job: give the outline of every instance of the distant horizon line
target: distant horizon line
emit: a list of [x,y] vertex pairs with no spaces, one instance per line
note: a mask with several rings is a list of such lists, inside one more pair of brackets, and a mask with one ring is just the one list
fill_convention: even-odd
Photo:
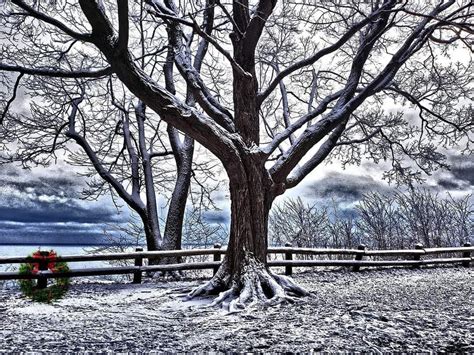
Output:
[[[0,246],[32,246],[36,247],[47,246],[74,246],[79,247],[84,246],[82,247],[91,246],[123,246],[123,245],[111,243],[97,243],[85,244],[63,243],[40,243],[42,244],[28,242],[24,243],[18,242],[19,243],[14,242],[10,243],[0,242]],[[182,245],[183,247],[188,246],[200,246],[207,245],[204,243],[183,243]],[[132,245],[129,247],[146,247],[146,244],[142,244],[140,245]]]
[[[106,243],[98,243],[84,244],[64,243],[43,243],[39,244],[35,243],[4,243],[0,242],[0,246],[39,246],[41,247],[42,245],[47,246],[75,246],[79,247],[80,246],[116,246],[120,244]],[[141,245],[139,246],[143,246],[145,245]]]

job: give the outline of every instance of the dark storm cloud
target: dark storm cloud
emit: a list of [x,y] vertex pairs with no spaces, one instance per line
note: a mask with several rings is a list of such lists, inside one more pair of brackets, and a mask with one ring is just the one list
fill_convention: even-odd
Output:
[[443,170],[436,173],[435,178],[437,191],[466,191],[467,193],[471,192],[474,185],[474,163],[472,156],[460,155],[448,155],[448,162],[450,166],[450,170]]
[[467,188],[469,186],[466,186],[467,184],[460,182],[454,179],[442,178],[438,178],[436,181],[437,185],[443,190],[463,190]]
[[369,176],[356,175],[333,172],[323,178],[314,182],[307,187],[308,193],[307,198],[318,199],[327,199],[334,198],[350,202],[357,201],[361,199],[364,193],[373,192],[382,192],[386,190],[387,186]]
[[451,165],[450,171],[454,178],[457,180],[468,182],[472,187],[474,184],[474,160],[472,156],[459,155],[457,156],[452,156],[448,159]]
[[96,244],[104,240],[102,230],[107,223],[114,224],[125,222],[128,217],[127,213],[119,215],[117,211],[107,199],[103,198],[98,202],[80,200],[79,198],[84,185],[84,180],[79,178],[73,171],[65,171],[57,168],[32,172],[15,167],[1,167],[0,174],[0,243],[37,243]]
[[63,195],[77,196],[77,191],[76,187],[70,180],[63,178],[57,178],[51,177],[46,180],[42,180],[20,181],[0,180],[0,186],[9,186],[21,192],[32,192],[38,195],[46,194],[47,195],[54,195],[58,194]]
[[225,224],[229,222],[229,216],[227,212],[221,211],[205,211],[203,217],[208,223],[215,224]]
[[60,169],[55,170],[55,175],[46,177],[33,175],[30,171],[18,168],[14,169],[10,167],[10,168],[0,172],[0,195],[2,190],[8,187],[19,192],[25,192],[32,193],[36,195],[52,195],[76,197],[83,186],[82,182],[73,176],[64,176],[65,172]]
[[70,204],[63,204],[59,205],[49,204],[39,204],[33,208],[9,207],[0,206],[0,220],[7,221],[30,223],[53,222],[66,222],[89,223],[99,223],[116,222],[118,219],[117,213],[113,210],[98,208],[87,209],[78,205]]
[[104,223],[118,221],[117,211],[107,205],[99,207],[91,202],[83,202],[78,199],[83,186],[80,180],[75,175],[69,175],[57,168],[54,176],[36,176],[25,170],[9,167],[0,174],[0,221],[9,221],[29,223],[52,222]]

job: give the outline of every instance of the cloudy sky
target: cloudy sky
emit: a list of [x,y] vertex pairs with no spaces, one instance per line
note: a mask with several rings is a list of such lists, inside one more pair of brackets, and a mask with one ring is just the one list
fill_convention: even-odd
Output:
[[[0,244],[19,243],[48,244],[56,242],[78,244],[101,243],[104,229],[113,230],[113,226],[125,223],[129,220],[130,214],[126,207],[119,212],[109,197],[103,197],[96,201],[85,201],[81,199],[81,193],[86,181],[65,164],[60,162],[47,168],[39,168],[28,171],[12,165],[0,167]],[[302,185],[289,191],[282,197],[278,197],[277,204],[286,198],[300,196],[310,203],[328,205],[333,199],[343,208],[351,209],[365,192],[374,191],[387,192],[394,188],[380,179],[383,167],[364,162],[361,167],[351,167],[344,171],[336,164],[319,166]],[[450,159],[452,166],[451,171],[439,171],[427,179],[425,186],[435,191],[449,192],[455,196],[464,195],[473,191],[474,183],[474,162],[469,157],[453,156]],[[227,191],[223,190],[216,193],[214,197],[221,210],[206,212],[206,219],[212,223],[227,223],[229,216]],[[165,201],[162,205],[164,213]]]
[[97,243],[103,240],[103,229],[110,225],[115,225],[126,222],[129,217],[126,209],[119,214],[109,198],[102,198],[97,201],[82,201],[81,192],[85,182],[72,171],[61,165],[52,166],[46,169],[36,169],[29,171],[11,165],[0,167],[0,243],[21,243],[46,244],[52,241],[60,241],[67,244],[85,243],[83,244]]

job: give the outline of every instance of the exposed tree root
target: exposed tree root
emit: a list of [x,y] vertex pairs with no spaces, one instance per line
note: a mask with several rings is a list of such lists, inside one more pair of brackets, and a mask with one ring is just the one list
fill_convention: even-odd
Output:
[[218,294],[217,298],[214,300],[210,306],[220,306],[224,308],[228,308],[229,312],[237,312],[241,311],[247,307],[251,307],[257,305],[272,306],[284,303],[291,303],[295,302],[297,297],[305,296],[310,293],[298,285],[290,278],[272,273],[261,263],[252,258],[247,258],[246,263],[239,274],[231,278],[224,263],[216,275],[208,282],[192,291],[188,296],[188,300],[198,296]]

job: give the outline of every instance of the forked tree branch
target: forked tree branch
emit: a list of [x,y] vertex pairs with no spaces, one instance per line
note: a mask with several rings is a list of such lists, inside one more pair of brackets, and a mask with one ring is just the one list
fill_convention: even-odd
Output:
[[73,139],[84,151],[92,163],[94,168],[104,181],[110,184],[120,197],[132,208],[137,211],[142,211],[145,207],[143,203],[137,195],[130,195],[123,186],[104,166],[93,149],[83,135],[79,134],[76,130],[76,117],[79,110],[79,106],[84,98],[84,92],[80,97],[72,100],[72,104],[71,113],[68,118],[69,126],[66,135],[69,138]]
[[383,6],[373,12],[368,16],[359,22],[351,26],[341,38],[333,44],[317,52],[311,56],[293,64],[279,72],[278,74],[265,90],[258,94],[258,101],[260,105],[271,93],[283,79],[297,70],[315,63],[320,59],[325,56],[336,51],[349,41],[355,34],[368,24],[373,21],[383,13],[400,11],[401,7],[396,9],[392,9],[393,5],[393,1],[386,1]]
[[112,37],[112,41],[109,34],[114,32],[104,10],[93,0],[80,0],[80,5],[83,11],[92,27],[96,37],[94,42],[98,48],[105,56],[114,69],[119,78],[135,96],[145,102],[168,123],[197,140],[204,145],[223,161],[230,161],[236,149],[234,140],[237,139],[212,119],[184,103],[164,88],[159,85],[151,78],[133,61],[130,53],[117,53]]
[[128,47],[129,35],[129,21],[128,4],[128,0],[117,0],[118,15],[119,29],[119,37],[117,43],[117,49],[120,51],[126,51]]
[[42,12],[38,11],[21,0],[11,0],[11,2],[25,11],[28,15],[38,19],[44,22],[54,26],[75,39],[85,42],[91,42],[91,35],[78,32],[72,29],[60,21],[54,18],[49,16]]
[[327,157],[336,146],[339,139],[345,130],[348,120],[346,120],[340,124],[333,131],[326,140],[320,147],[317,151],[303,166],[297,169],[295,173],[286,180],[285,186],[287,189],[294,187],[300,183],[304,178],[327,158]]
[[[388,85],[399,69],[427,38],[434,28],[425,28],[431,19],[424,19],[418,24],[413,32],[406,40],[379,75],[358,94],[354,96],[357,90],[357,84],[365,62],[375,42],[386,30],[389,25],[389,14],[383,14],[373,27],[361,44],[354,60],[346,86],[337,103],[330,113],[320,121],[305,130],[297,140],[276,162],[269,171],[276,182],[283,182],[310,148],[316,144],[322,139],[333,129],[348,118],[367,98]],[[436,15],[451,6],[454,0],[438,6],[431,13]],[[391,2],[391,7],[395,6],[395,2]]]
[[[209,90],[202,79],[199,72],[192,64],[188,45],[183,42],[183,33],[178,21],[169,21],[168,26],[168,36],[170,44],[174,48],[174,53],[173,57],[177,67],[183,77],[191,90],[195,99],[207,114],[215,120],[219,124],[230,132],[234,132],[235,128],[232,121],[232,116],[229,110],[222,106]],[[173,17],[177,17],[177,10],[172,2],[168,0],[166,11],[173,13]],[[156,5],[155,2],[150,0],[148,3],[156,8],[157,11],[162,11],[163,6]],[[210,35],[200,29],[198,25],[194,21],[193,28],[197,27],[202,34],[206,34],[208,41]]]

